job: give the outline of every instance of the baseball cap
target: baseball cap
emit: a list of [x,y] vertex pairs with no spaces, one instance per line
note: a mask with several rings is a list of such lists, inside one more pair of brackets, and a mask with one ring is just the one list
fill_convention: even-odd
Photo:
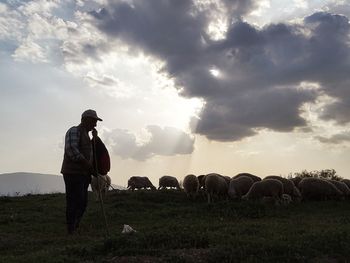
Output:
[[82,118],[88,117],[93,118],[97,120],[102,121],[102,119],[98,117],[96,111],[91,109],[89,109],[85,111],[82,114]]

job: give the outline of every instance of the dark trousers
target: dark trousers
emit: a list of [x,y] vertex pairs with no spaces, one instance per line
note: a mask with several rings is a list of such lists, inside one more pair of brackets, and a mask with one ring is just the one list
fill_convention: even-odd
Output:
[[86,209],[88,201],[88,187],[91,181],[91,176],[84,175],[68,174],[63,175],[64,178],[66,194],[66,219],[68,230],[71,234],[78,226],[81,219]]

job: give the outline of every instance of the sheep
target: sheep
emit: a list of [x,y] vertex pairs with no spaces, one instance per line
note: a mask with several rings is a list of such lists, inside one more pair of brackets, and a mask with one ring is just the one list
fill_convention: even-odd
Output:
[[241,197],[247,193],[254,182],[250,177],[246,176],[241,176],[235,179],[233,177],[230,181],[228,189],[228,195],[233,199],[241,199]]
[[[226,182],[229,186],[230,180],[231,182],[231,178],[232,177],[223,175],[216,173],[210,173],[206,175],[205,174],[204,179],[205,177],[206,176],[210,174],[214,174],[219,176],[223,178],[223,180],[224,178]],[[205,181],[204,182],[205,184]]]
[[213,201],[213,197],[214,195],[221,196],[227,196],[228,188],[228,184],[225,177],[221,175],[214,173],[210,173],[205,176],[205,191],[206,189],[208,203],[212,202]]
[[189,174],[187,175],[186,175],[183,181],[183,184],[184,190],[187,195],[192,197],[196,195],[199,189],[199,182],[198,178],[194,175],[193,174]]
[[133,192],[135,188],[136,189],[140,189],[145,188],[145,189],[150,188],[154,190],[157,188],[151,183],[151,182],[148,177],[135,176],[131,176],[128,181],[128,185],[127,188],[132,190]]
[[266,180],[259,181],[254,183],[249,190],[248,193],[243,196],[242,199],[245,200],[257,199],[261,199],[265,197],[271,197],[277,202],[281,200],[283,192],[283,185],[279,180],[273,179],[264,179]]
[[262,180],[261,178],[255,175],[248,173],[240,173],[238,174],[233,177],[234,179],[238,178],[242,176],[247,176],[251,178],[254,182],[257,182]]
[[302,178],[298,176],[299,177],[295,177],[290,179],[294,184],[297,188],[299,184],[302,179]]
[[269,179],[274,179],[278,180],[283,184],[284,194],[285,194],[289,195],[292,199],[294,201],[299,201],[301,200],[301,196],[300,192],[295,186],[293,182],[289,179],[274,175],[270,175],[265,177],[264,180]]
[[180,188],[179,182],[178,182],[177,178],[173,177],[174,176],[170,176],[164,175],[166,176],[162,176],[159,180],[159,185],[158,190],[162,188],[162,189],[166,189],[168,187],[174,187],[179,190]]
[[345,183],[349,188],[350,190],[350,179],[342,179],[341,182]]
[[332,183],[324,179],[309,177],[301,180],[299,184],[299,188],[302,195],[303,200],[319,200],[338,199],[342,199],[343,195],[343,193],[336,188]]
[[350,190],[348,186],[343,182],[335,180],[329,180],[337,189],[341,191],[346,199],[348,199],[350,196]]
[[103,200],[104,199],[107,193],[109,188],[111,185],[111,178],[107,175],[100,175],[96,177],[94,176],[92,176],[91,183],[91,188],[95,196],[96,201],[99,201],[100,199],[100,193],[98,192],[101,192],[101,196]]
[[228,186],[230,184],[231,178],[232,177],[227,176],[219,175],[224,178]]

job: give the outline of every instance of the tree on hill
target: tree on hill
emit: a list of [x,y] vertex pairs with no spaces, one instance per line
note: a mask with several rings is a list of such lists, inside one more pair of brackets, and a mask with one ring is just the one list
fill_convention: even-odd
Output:
[[334,180],[340,181],[344,178],[339,175],[337,175],[335,170],[333,169],[323,169],[325,170],[316,171],[318,170],[312,171],[302,170],[304,171],[294,173],[289,175],[290,178],[295,177],[305,178],[308,177],[320,178]]

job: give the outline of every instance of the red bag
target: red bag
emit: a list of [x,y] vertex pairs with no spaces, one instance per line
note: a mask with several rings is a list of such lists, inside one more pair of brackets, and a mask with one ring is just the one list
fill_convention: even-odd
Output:
[[110,157],[107,149],[102,141],[99,137],[96,137],[95,140],[95,148],[94,159],[96,156],[97,168],[98,174],[102,175],[106,175],[110,170]]

